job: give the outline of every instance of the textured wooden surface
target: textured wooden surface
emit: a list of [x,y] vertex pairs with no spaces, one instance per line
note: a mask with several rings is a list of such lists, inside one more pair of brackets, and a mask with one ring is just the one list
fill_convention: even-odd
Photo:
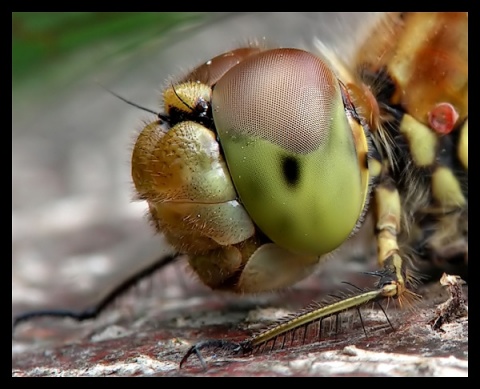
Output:
[[215,294],[191,282],[186,288],[181,286],[182,282],[168,285],[170,281],[178,281],[181,274],[172,265],[118,301],[97,319],[81,323],[66,319],[37,319],[16,328],[12,358],[12,375],[18,376],[298,376],[466,376],[468,372],[468,317],[460,317],[435,332],[430,324],[435,317],[435,307],[449,298],[446,290],[437,283],[421,289],[424,300],[413,310],[398,310],[390,307],[387,311],[395,330],[390,328],[379,309],[363,308],[362,315],[368,336],[366,338],[356,314],[337,334],[331,334],[319,341],[310,335],[304,345],[276,349],[270,352],[268,348],[253,355],[242,356],[216,349],[203,351],[209,369],[205,372],[196,358],[192,356],[180,371],[179,362],[189,347],[197,341],[208,339],[221,339],[242,340],[257,329],[286,314],[308,304],[317,295],[326,293],[317,285],[322,276],[313,277],[294,290],[281,294],[252,298],[242,298]]

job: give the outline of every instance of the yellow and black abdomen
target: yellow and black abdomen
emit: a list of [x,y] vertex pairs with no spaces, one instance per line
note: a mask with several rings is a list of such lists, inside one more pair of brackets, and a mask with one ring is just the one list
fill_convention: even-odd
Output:
[[[358,70],[363,83],[369,87],[378,101],[380,116],[379,125],[372,128],[372,137],[382,159],[382,168],[378,181],[386,186],[389,180],[393,182],[400,196],[401,213],[398,243],[404,255],[428,260],[438,270],[468,276],[468,54],[467,35],[468,15],[464,13],[403,13],[392,14],[379,25],[374,34],[384,33],[385,40],[371,39],[369,48],[360,50],[357,58]],[[397,39],[388,40],[389,34],[395,34]],[[421,270],[426,270],[420,261]],[[371,42],[377,42],[373,48]]]

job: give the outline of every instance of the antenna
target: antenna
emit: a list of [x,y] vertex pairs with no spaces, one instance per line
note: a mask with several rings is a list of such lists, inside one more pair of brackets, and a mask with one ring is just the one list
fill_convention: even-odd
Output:
[[99,83],[100,86],[108,92],[112,94],[114,96],[118,98],[128,104],[132,106],[153,114],[157,116],[161,121],[169,123],[169,118],[168,116],[155,111],[137,104],[129,100],[114,92],[108,88],[103,85]]

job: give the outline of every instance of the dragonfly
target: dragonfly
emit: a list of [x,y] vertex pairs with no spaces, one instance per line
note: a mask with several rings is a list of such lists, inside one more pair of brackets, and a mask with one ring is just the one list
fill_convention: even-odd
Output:
[[[152,223],[180,255],[187,255],[189,264],[201,281],[214,290],[250,293],[283,289],[307,277],[333,252],[354,236],[369,215],[373,215],[378,267],[378,283],[369,290],[359,290],[328,304],[307,309],[234,346],[247,351],[282,337],[298,328],[370,302],[394,299],[406,304],[417,296],[414,290],[419,269],[428,264],[443,270],[460,269],[464,278],[468,275],[468,64],[467,35],[468,15],[463,13],[389,13],[378,22],[350,60],[346,61],[319,40],[314,51],[292,48],[272,48],[259,42],[220,54],[171,83],[163,92],[164,108],[157,118],[145,126],[135,143],[132,156],[132,177],[139,199],[147,202]],[[206,344],[201,342],[190,349],[183,361]]]
[[[257,347],[307,324],[372,301],[396,298],[402,306],[415,297],[415,257],[421,257],[448,265],[449,261],[468,263],[468,123],[467,14],[443,13],[398,13],[388,15],[375,28],[351,64],[345,64],[320,45],[321,56],[298,49],[270,49],[254,45],[229,51],[210,60],[164,91],[164,112],[157,121],[147,124],[137,139],[132,155],[132,176],[140,199],[147,201],[153,224],[180,253],[188,255],[190,265],[202,281],[211,288],[242,293],[256,293],[288,287],[310,274],[326,255],[338,248],[359,229],[368,212],[373,212],[379,270],[375,273],[379,278],[375,288],[348,296],[328,305],[310,309],[251,338],[241,345],[245,349]],[[198,353],[199,346],[193,346],[182,362],[192,353]]]

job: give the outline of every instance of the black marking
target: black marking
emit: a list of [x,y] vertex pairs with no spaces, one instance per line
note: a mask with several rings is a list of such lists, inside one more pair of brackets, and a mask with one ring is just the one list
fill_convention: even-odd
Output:
[[211,113],[211,105],[203,100],[201,100],[197,106],[190,111],[179,109],[172,106],[169,110],[169,123],[173,126],[181,122],[186,121],[193,121],[198,123],[210,129],[214,129],[213,120]]
[[282,166],[282,171],[285,181],[289,187],[296,187],[299,182],[301,172],[300,171],[300,165],[299,161],[295,158],[291,156],[284,156],[281,162]]
[[368,170],[369,166],[369,159],[368,152],[365,152],[362,159],[363,161],[363,168],[367,170]]
[[436,161],[440,165],[450,168],[460,185],[464,197],[468,200],[468,173],[463,166],[459,158],[458,148],[460,140],[461,130],[467,119],[467,117],[465,120],[458,124],[452,132],[446,135],[438,137],[439,149],[438,147]]

